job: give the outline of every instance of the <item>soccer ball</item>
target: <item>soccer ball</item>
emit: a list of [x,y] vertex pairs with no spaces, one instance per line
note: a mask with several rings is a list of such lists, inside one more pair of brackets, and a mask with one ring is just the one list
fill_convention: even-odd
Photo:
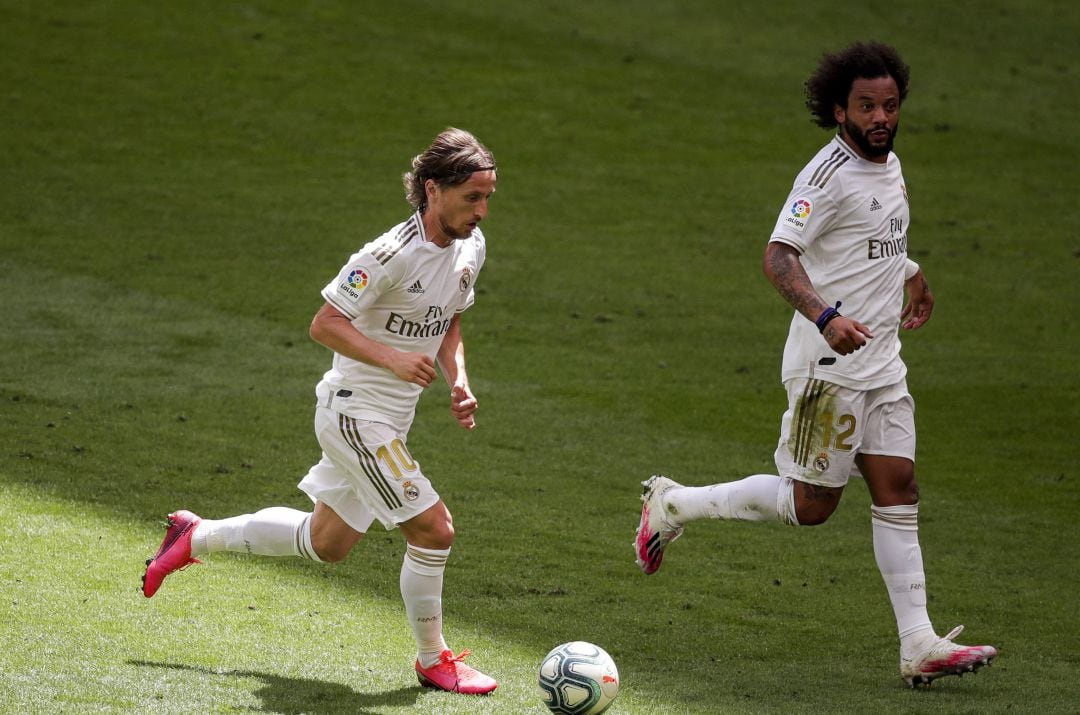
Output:
[[545,703],[551,712],[560,715],[597,715],[607,710],[617,695],[619,688],[619,679],[616,665],[608,653],[600,647],[588,642],[574,641],[557,646],[547,654],[540,665],[538,682]]

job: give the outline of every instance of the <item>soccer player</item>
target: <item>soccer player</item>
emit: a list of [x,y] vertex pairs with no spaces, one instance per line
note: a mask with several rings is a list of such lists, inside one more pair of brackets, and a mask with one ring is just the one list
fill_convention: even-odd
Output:
[[923,562],[918,539],[919,492],[914,472],[915,437],[913,400],[906,387],[906,367],[900,356],[899,328],[918,329],[929,319],[935,302],[921,268],[907,257],[909,214],[908,197],[899,160],[892,151],[910,71],[894,48],[878,43],[857,43],[839,52],[824,55],[806,85],[808,107],[817,125],[838,132],[799,173],[781,211],[764,254],[763,271],[779,293],[795,310],[783,355],[782,378],[789,397],[775,458],[779,475],[761,474],[710,486],[686,487],[658,474],[645,481],[641,517],[634,545],[637,563],[647,575],[660,568],[666,547],[682,534],[686,522],[708,518],[754,521],[778,520],[791,525],[816,525],[825,522],[837,507],[850,475],[861,474],[870,492],[874,553],[894,610],[899,633],[901,676],[913,687],[952,673],[958,675],[989,663],[998,653],[992,646],[962,646],[953,642],[962,626],[939,638],[928,616]]
[[493,154],[470,133],[452,127],[438,135],[403,177],[406,196],[415,213],[354,254],[321,291],[325,302],[312,321],[310,336],[334,352],[332,366],[316,387],[315,431],[323,455],[297,485],[315,503],[311,513],[280,506],[219,520],[204,519],[184,509],[170,514],[165,538],[143,577],[143,595],[152,598],[168,575],[210,553],[223,550],[274,556],[295,556],[321,562],[341,562],[376,520],[403,533],[406,548],[400,575],[400,590],[417,645],[416,672],[422,685],[453,692],[481,694],[495,690],[497,681],[464,663],[468,649],[456,655],[447,646],[442,633],[443,574],[454,536],[451,514],[406,444],[419,394],[436,380],[436,361],[449,387],[450,411],[462,428],[473,430],[477,405],[467,374],[460,315],[474,303],[476,278],[485,260],[486,244],[478,225],[486,216],[497,178]]

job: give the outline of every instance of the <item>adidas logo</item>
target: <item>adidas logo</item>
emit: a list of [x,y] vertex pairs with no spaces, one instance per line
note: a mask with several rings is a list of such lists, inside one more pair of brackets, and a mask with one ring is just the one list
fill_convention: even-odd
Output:
[[416,280],[408,289],[407,287],[407,292],[415,294],[424,294],[425,290],[422,285],[420,280]]
[[882,209],[882,206],[875,197],[871,200],[870,210],[871,212]]

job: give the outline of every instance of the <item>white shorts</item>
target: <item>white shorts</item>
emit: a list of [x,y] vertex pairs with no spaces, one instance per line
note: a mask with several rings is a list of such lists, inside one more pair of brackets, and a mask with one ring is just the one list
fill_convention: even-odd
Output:
[[362,533],[367,531],[373,520],[378,519],[388,530],[422,513],[437,503],[440,498],[406,447],[407,436],[384,424],[352,418],[320,405],[315,412],[315,433],[324,453],[297,486],[314,501],[322,501],[330,507],[351,527]]
[[804,482],[831,487],[843,487],[850,477],[860,475],[854,460],[857,454],[903,457],[914,461],[916,442],[914,420],[914,402],[907,389],[906,381],[871,390],[855,390],[817,379],[797,378],[785,382],[789,406],[782,419],[780,440],[775,453],[776,464],[780,475]]

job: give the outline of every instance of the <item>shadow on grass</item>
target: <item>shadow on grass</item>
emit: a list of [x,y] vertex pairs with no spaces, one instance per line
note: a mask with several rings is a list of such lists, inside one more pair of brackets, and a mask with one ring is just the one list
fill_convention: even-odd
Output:
[[298,715],[302,713],[350,713],[356,715],[378,715],[377,707],[415,707],[417,699],[424,690],[420,685],[383,692],[371,693],[358,692],[344,685],[325,681],[299,678],[291,678],[254,671],[208,668],[175,663],[167,663],[138,660],[128,660],[129,665],[193,672],[204,675],[241,678],[257,678],[264,684],[253,693],[262,700],[261,711]]

